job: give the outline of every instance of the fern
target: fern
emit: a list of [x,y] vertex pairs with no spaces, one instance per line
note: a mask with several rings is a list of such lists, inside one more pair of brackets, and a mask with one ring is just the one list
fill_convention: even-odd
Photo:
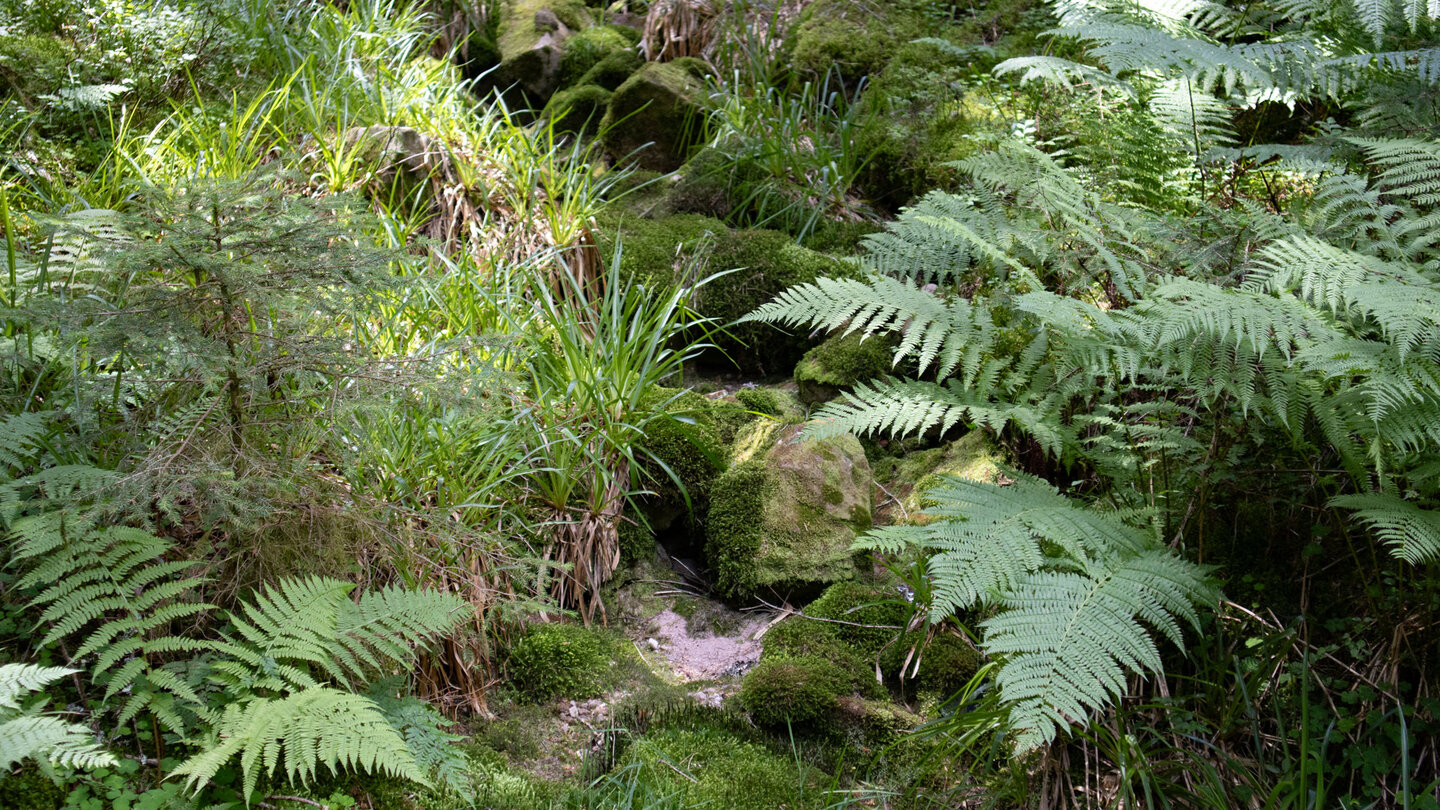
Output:
[[1158,545],[1152,533],[1126,522],[1120,514],[1083,508],[1038,480],[1011,471],[1006,485],[949,477],[926,494],[935,504],[925,514],[939,519],[923,526],[896,526],[875,530],[857,546],[893,554],[915,547],[929,552],[928,571],[934,584],[929,609],[931,622],[987,604],[999,612],[983,623],[983,649],[1000,663],[997,680],[1019,747],[1027,749],[1050,741],[1063,729],[1086,718],[1090,710],[1106,707],[1123,692],[1127,673],[1162,672],[1161,657],[1151,634],[1156,631],[1178,646],[1183,642],[1178,619],[1197,624],[1195,606],[1215,601],[1216,594],[1203,568],[1187,563]]
[[41,666],[30,664],[0,664],[0,772],[8,771],[15,763],[28,758],[53,766],[69,768],[92,769],[116,764],[115,757],[96,744],[89,728],[40,713],[43,703],[26,707],[22,705],[22,698],[75,671],[67,668]]
[[324,765],[333,775],[342,767],[408,779],[427,786],[430,782],[401,736],[371,699],[332,687],[314,686],[280,698],[254,698],[229,705],[218,718],[212,735],[200,753],[184,761],[171,772],[186,777],[186,787],[194,791],[206,784],[238,754],[246,796],[254,791],[260,777],[283,773],[287,779],[305,784],[316,777],[318,767]]

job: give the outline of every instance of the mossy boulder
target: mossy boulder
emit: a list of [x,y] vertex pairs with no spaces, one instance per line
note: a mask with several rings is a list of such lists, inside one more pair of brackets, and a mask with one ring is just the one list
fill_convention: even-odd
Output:
[[606,152],[613,160],[630,160],[645,169],[667,172],[680,168],[689,149],[700,141],[704,99],[704,85],[702,79],[708,69],[700,60],[683,58],[664,63],[646,63],[616,89],[602,124]]
[[807,352],[796,367],[794,373],[801,401],[810,406],[832,399],[858,382],[863,382],[878,378],[890,372],[893,358],[891,346],[883,337],[875,336],[867,337],[861,331],[848,334],[835,334]]
[[706,555],[721,595],[741,601],[761,590],[779,592],[816,588],[852,577],[856,571],[850,546],[859,534],[869,529],[872,521],[871,471],[858,441],[848,434],[828,439],[799,441],[800,426],[766,421],[753,424],[737,437],[730,468],[714,482],[706,525]]
[[[616,64],[622,63],[632,66],[625,77],[642,63],[635,48],[640,36],[632,29],[611,25],[601,25],[584,29],[574,34],[565,41],[559,65],[559,81],[561,87],[570,87],[588,83],[601,84],[597,81],[588,82],[584,80],[597,65],[608,59],[614,59]],[[618,83],[606,87],[612,90],[618,87]]]
[[806,414],[804,407],[790,392],[779,388],[756,387],[739,389],[733,396],[738,403],[753,412],[762,414],[782,421],[793,422],[803,421]]
[[898,638],[914,610],[895,586],[846,580],[830,586],[816,599],[803,609],[806,614],[817,618],[835,620],[846,624],[834,624],[836,636],[853,648],[863,657],[871,661],[883,652],[890,652],[898,645]]
[[[799,246],[787,235],[777,231],[754,229],[721,233],[709,257],[708,270],[713,273],[732,271],[716,279],[700,290],[697,309],[722,324],[728,324],[748,314],[790,287],[813,282],[821,276],[844,278],[858,277],[859,271],[855,266]],[[726,335],[715,337],[716,348],[702,355],[701,361],[714,366],[736,366],[748,373],[775,374],[789,372],[815,342],[805,333],[790,334],[770,324],[746,323],[729,326]]]
[[612,94],[610,90],[594,85],[582,85],[558,91],[546,105],[544,113],[558,131],[591,134],[598,130],[599,122],[603,118]]
[[872,747],[886,745],[896,740],[898,736],[921,725],[924,721],[923,717],[890,700],[867,699],[855,696],[842,696],[838,702],[837,719],[842,728],[853,732],[863,744]]
[[901,43],[934,33],[918,10],[897,3],[877,4],[861,0],[816,0],[807,7],[795,32],[791,65],[798,70],[821,79],[836,71],[848,90],[856,90],[861,79],[880,72]]
[[613,681],[611,644],[597,632],[577,625],[557,624],[539,624],[531,627],[512,647],[506,664],[509,682],[513,683],[525,700],[534,702],[547,700],[561,695],[571,698],[590,698],[598,695]]
[[626,49],[609,53],[599,60],[584,73],[577,82],[578,85],[597,85],[613,91],[619,87],[645,63],[634,50]]
[[765,633],[761,661],[808,657],[819,658],[829,662],[848,675],[851,690],[856,694],[877,698],[885,696],[884,689],[874,676],[874,663],[864,658],[852,647],[843,641],[835,631],[835,624],[803,617],[792,617],[773,626]]
[[516,88],[529,103],[537,107],[544,104],[559,87],[565,43],[572,35],[594,25],[592,14],[581,0],[501,0],[501,14],[496,43],[501,59],[500,64],[491,75],[490,84],[503,89]]
[[851,677],[830,661],[814,656],[765,659],[745,676],[738,695],[740,703],[756,724],[764,728],[783,729],[787,727],[815,730],[827,729],[833,725],[840,696],[851,694]]
[[[652,732],[635,741],[617,764],[618,769],[631,773],[643,796],[666,796],[664,806],[730,808],[734,810],[772,810],[776,808],[809,806],[806,800],[806,783],[792,759],[772,753],[762,746],[739,739],[724,731],[701,728],[696,730],[668,729]],[[633,797],[620,795],[613,806],[631,806]]]
[[[680,214],[650,219],[632,215],[614,215],[600,220],[604,250],[612,256],[617,244],[622,248],[621,273],[626,282],[656,285],[692,284],[709,275],[724,273],[700,288],[691,303],[698,313],[721,324],[731,324],[793,285],[815,282],[818,277],[859,278],[859,267],[797,245],[783,232],[759,229],[732,231],[720,220],[696,214]],[[703,365],[763,374],[788,373],[816,341],[807,334],[789,334],[769,324],[749,323],[730,325],[724,334],[710,335],[714,346],[699,357]]]
[[638,445],[647,487],[656,493],[643,499],[649,524],[657,531],[662,531],[691,511],[702,519],[709,507],[711,486],[727,465],[728,450],[720,438],[711,417],[713,406],[709,400],[693,391],[656,387],[642,397],[641,408],[664,411],[665,416],[650,420]]
[[883,477],[891,480],[890,490],[899,496],[903,512],[895,517],[902,521],[918,524],[928,523],[932,518],[924,514],[924,509],[934,503],[925,494],[943,483],[947,475],[984,483],[994,483],[1003,477],[1004,457],[993,445],[982,431],[977,430],[941,447],[912,453],[888,462]]

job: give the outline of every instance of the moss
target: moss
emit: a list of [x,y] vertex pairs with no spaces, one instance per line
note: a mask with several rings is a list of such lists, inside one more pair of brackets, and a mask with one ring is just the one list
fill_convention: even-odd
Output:
[[559,81],[561,87],[583,84],[582,78],[603,60],[616,53],[629,53],[637,64],[640,58],[632,50],[635,44],[635,33],[632,29],[611,25],[587,27],[564,41],[564,50],[559,63]]
[[840,638],[831,623],[796,617],[784,621],[770,628],[765,635],[761,661],[808,657],[820,658],[833,664],[848,676],[850,688],[856,693],[868,697],[884,697],[884,689],[873,677],[873,662],[866,660]]
[[819,222],[805,238],[801,244],[812,250],[834,256],[855,256],[862,252],[862,240],[867,235],[883,231],[883,226],[878,223],[870,221],[836,221],[827,219]]
[[559,91],[552,97],[545,107],[545,116],[553,122],[556,130],[564,132],[591,133],[596,131],[612,94],[605,88],[593,85],[583,85]]
[[787,391],[781,389],[755,387],[757,388],[743,388],[735,393],[735,399],[742,405],[752,411],[786,421],[803,421],[806,413],[802,405]]
[[607,153],[615,160],[633,160],[643,168],[666,172],[675,170],[682,164],[686,153],[701,137],[703,84],[696,76],[693,65],[683,59],[665,63],[646,63],[615,90],[602,125]]
[[[652,523],[657,530],[664,530],[677,517],[689,511],[703,519],[710,501],[710,490],[716,477],[725,470],[728,454],[710,420],[712,406],[708,399],[691,391],[656,387],[641,398],[642,409],[662,410],[671,417],[654,419],[647,424],[644,436],[637,444],[647,487],[656,493],[645,498]],[[671,477],[671,472],[678,480],[678,485]]]
[[612,90],[617,89],[645,63],[634,50],[626,49],[608,53],[592,65],[577,81],[578,85],[596,85]]
[[66,790],[58,786],[32,763],[27,763],[14,773],[4,772],[0,782],[0,806],[12,810],[57,810],[64,805]]
[[649,559],[655,555],[656,537],[652,528],[646,526],[636,522],[625,521],[621,523],[618,533],[618,540],[622,563],[632,563],[637,561]]
[[[979,667],[981,660],[980,653],[962,639],[949,634],[939,634],[923,648],[918,672],[915,681],[917,689],[933,693],[942,701],[949,698],[964,688]],[[902,640],[900,647],[907,650],[912,645]]]
[[[799,246],[786,234],[768,230],[742,230],[720,234],[707,264],[711,272],[734,270],[708,284],[700,293],[698,309],[707,316],[728,324],[748,314],[788,288],[813,281],[820,276],[847,278],[858,277],[859,271],[853,266]],[[727,334],[715,337],[716,347],[700,359],[713,365],[737,365],[742,371],[772,374],[789,372],[813,342],[803,334],[788,334],[769,324],[748,323],[729,326]]]
[[[621,768],[633,768],[640,795],[668,797],[665,806],[733,808],[737,810],[771,810],[782,807],[798,808],[811,805],[806,801],[805,781],[792,759],[773,754],[761,746],[740,740],[723,731],[703,730],[662,730],[643,737],[632,745],[620,763]],[[615,806],[630,806],[630,801],[622,801]],[[625,790],[624,786],[616,784],[615,790]]]
[[898,636],[913,612],[912,606],[903,600],[899,592],[892,587],[853,581],[836,583],[825,590],[822,595],[804,609],[806,615],[852,623],[835,625],[837,636],[852,647],[864,658],[872,660],[883,650],[889,652],[899,644],[889,643]]
[[542,624],[533,627],[511,648],[507,666],[508,678],[525,700],[542,701],[561,695],[570,698],[588,698],[598,696],[613,680],[611,645],[596,632],[576,625]]
[[706,557],[715,575],[716,587],[721,594],[733,598],[743,598],[752,594],[757,584],[757,571],[754,563],[763,538],[763,528],[756,516],[762,514],[766,493],[775,487],[763,464],[757,460],[733,467],[715,482],[706,523]]
[[548,100],[558,86],[560,64],[564,48],[563,32],[543,31],[536,27],[535,13],[549,9],[569,31],[580,31],[594,25],[590,12],[581,0],[504,0],[496,42],[501,58],[500,66],[490,75],[488,84],[502,90],[514,87],[527,97],[528,102],[538,107]]
[[901,4],[874,4],[860,0],[815,0],[807,8],[796,30],[792,64],[795,69],[823,78],[834,69],[848,88],[855,88],[862,78],[880,72],[901,43],[932,33],[920,15]]
[[866,337],[862,332],[847,334],[836,334],[806,353],[796,367],[794,373],[802,401],[809,405],[829,400],[856,383],[872,380],[890,373],[893,359],[891,344],[882,337]]
[[677,264],[683,267],[686,254],[704,255],[708,243],[727,230],[725,224],[712,218],[693,215],[680,215],[654,219],[612,213],[599,219],[601,230],[601,247],[607,261],[612,260],[617,248],[620,252],[620,273],[626,284],[644,284],[659,289],[695,280],[681,277]]
[[773,658],[764,660],[745,676],[738,696],[740,703],[758,726],[782,730],[788,726],[809,730],[824,730],[833,726],[838,699],[850,691],[851,678],[832,662],[814,656],[801,656],[792,658]]
[[934,503],[925,496],[928,491],[944,483],[944,476],[955,476],[977,482],[995,482],[1002,474],[1002,457],[982,431],[973,431],[942,447],[910,454],[895,462],[888,477],[895,485],[892,489],[901,494],[901,503],[910,522],[920,524],[927,523],[932,518],[923,514],[923,510]]

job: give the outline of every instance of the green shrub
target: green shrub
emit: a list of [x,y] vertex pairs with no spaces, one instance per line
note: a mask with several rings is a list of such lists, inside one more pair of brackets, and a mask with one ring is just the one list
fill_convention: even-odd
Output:
[[511,649],[507,665],[509,680],[527,701],[544,701],[560,695],[571,698],[588,698],[598,696],[611,680],[611,661],[608,646],[598,634],[581,626],[564,624],[540,624],[532,627]]
[[821,731],[833,726],[838,698],[851,693],[851,677],[830,661],[814,656],[801,656],[793,658],[772,658],[765,660],[745,676],[738,697],[741,704],[758,726],[774,729],[795,728]]

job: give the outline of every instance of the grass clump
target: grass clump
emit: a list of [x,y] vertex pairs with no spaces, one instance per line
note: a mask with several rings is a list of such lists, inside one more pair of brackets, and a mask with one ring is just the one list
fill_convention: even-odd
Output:
[[763,659],[758,666],[746,675],[738,696],[740,703],[758,726],[771,729],[796,728],[810,730],[825,730],[833,725],[839,698],[851,693],[851,676],[829,661],[814,655]]
[[507,666],[509,678],[525,701],[538,702],[561,696],[578,699],[598,696],[610,682],[612,665],[610,645],[597,633],[578,625],[556,624],[541,624],[533,627],[512,647]]

